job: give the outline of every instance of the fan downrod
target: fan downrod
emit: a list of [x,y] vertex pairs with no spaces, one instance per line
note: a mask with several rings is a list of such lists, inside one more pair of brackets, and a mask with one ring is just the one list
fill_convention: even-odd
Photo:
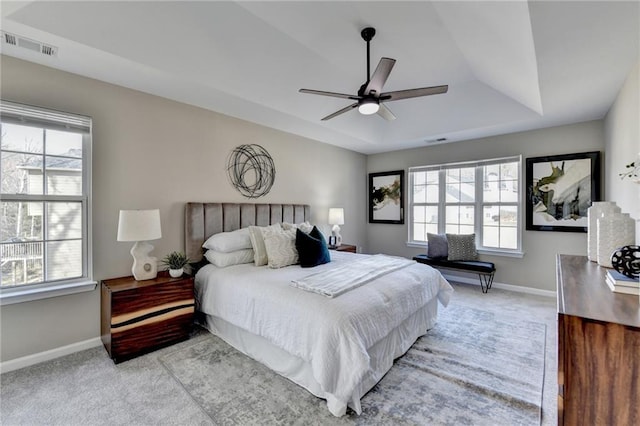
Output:
[[367,68],[366,81],[363,85],[358,93],[361,97],[361,93],[369,82],[371,74],[370,71],[370,40],[374,37],[376,32],[374,27],[365,27],[361,32],[362,38],[366,41],[367,47]]

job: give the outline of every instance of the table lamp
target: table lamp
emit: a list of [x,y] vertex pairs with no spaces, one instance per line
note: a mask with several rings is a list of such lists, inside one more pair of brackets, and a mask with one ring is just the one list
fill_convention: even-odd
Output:
[[330,245],[335,247],[340,246],[342,242],[342,238],[340,234],[340,225],[344,224],[344,208],[329,208],[329,224],[333,224],[332,231],[332,236],[330,239]]
[[132,273],[136,281],[153,279],[157,277],[157,258],[149,255],[155,247],[145,241],[154,240],[161,238],[161,231],[160,214],[158,209],[151,210],[120,210],[118,226],[117,241],[136,241],[130,252],[134,260],[132,268]]

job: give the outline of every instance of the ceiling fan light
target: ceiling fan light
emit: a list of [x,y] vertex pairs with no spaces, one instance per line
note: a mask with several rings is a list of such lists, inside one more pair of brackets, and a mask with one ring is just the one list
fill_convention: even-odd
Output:
[[359,112],[364,115],[369,115],[377,113],[379,109],[379,105],[377,101],[373,99],[369,99],[371,100],[364,100],[359,104],[358,109]]

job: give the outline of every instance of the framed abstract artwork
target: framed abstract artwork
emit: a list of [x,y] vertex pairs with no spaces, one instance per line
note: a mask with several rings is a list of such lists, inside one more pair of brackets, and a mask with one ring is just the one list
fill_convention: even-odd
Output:
[[600,201],[600,152],[595,151],[582,153],[526,158],[526,230],[576,232],[587,232],[587,210],[593,201]]
[[375,173],[369,173],[369,223],[404,224],[404,170]]

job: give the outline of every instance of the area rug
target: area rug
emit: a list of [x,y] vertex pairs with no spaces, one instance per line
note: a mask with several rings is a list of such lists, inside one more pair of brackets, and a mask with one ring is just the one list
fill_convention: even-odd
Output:
[[405,355],[396,360],[392,368],[362,400],[363,413],[359,416],[350,410],[345,417],[336,418],[329,413],[325,402],[231,347],[219,338],[209,334],[193,345],[161,357],[163,365],[210,417],[215,424],[238,425],[267,424],[298,425],[365,425],[378,424],[409,425],[539,425],[541,420],[542,391],[544,376],[545,325],[517,318],[503,317],[479,309],[453,306],[441,311],[437,325],[415,343]]

